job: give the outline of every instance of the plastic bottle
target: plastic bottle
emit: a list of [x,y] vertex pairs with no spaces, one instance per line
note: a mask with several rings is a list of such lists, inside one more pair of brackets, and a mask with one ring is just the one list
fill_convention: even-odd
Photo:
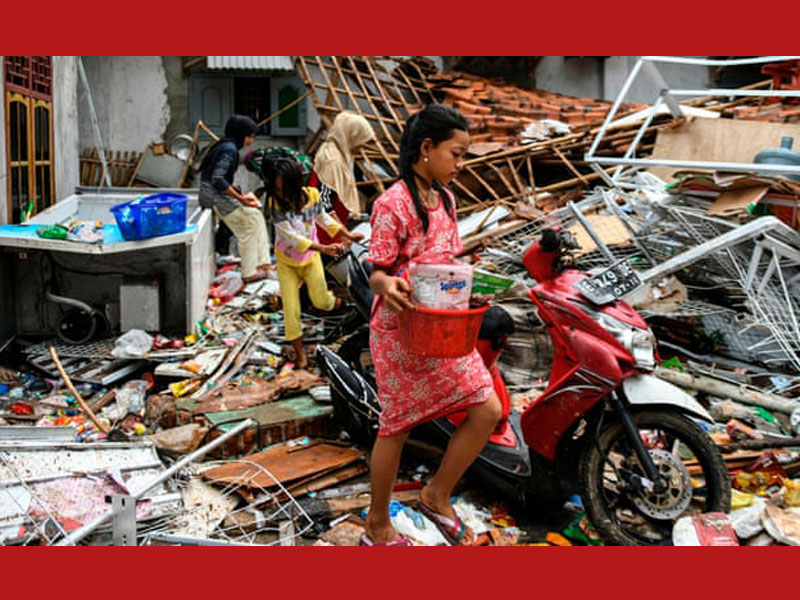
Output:
[[68,239],[68,228],[62,225],[57,224],[49,226],[37,228],[36,232],[38,236],[45,239],[64,240]]
[[243,287],[243,282],[240,272],[236,271],[228,271],[215,278],[212,282],[212,286],[208,297],[218,299],[223,303],[227,302],[235,296]]

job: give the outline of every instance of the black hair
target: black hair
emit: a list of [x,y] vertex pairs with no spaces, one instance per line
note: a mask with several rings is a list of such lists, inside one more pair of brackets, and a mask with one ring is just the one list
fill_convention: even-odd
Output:
[[[468,131],[468,124],[465,119],[456,109],[439,104],[432,104],[408,118],[400,143],[400,179],[405,182],[410,192],[417,212],[422,222],[424,231],[428,229],[428,216],[420,200],[416,178],[413,166],[420,157],[420,148],[425,139],[430,139],[434,146],[453,137],[453,130]],[[449,195],[445,192],[444,187],[439,181],[433,181],[432,186],[440,195],[448,212],[455,221],[455,207]]]
[[233,114],[226,122],[224,133],[224,137],[214,142],[203,150],[204,154],[200,167],[201,172],[205,170],[214,149],[222,143],[226,141],[232,141],[236,146],[239,151],[244,145],[244,140],[246,136],[257,134],[258,127],[256,123],[252,118],[243,115]]
[[258,130],[256,122],[250,117],[242,115],[234,114],[227,121],[225,126],[224,135],[225,139],[232,140],[236,145],[237,149],[241,149],[244,145],[244,141],[245,137],[256,134]]
[[[281,210],[300,213],[305,203],[303,188],[304,178],[302,166],[295,160],[289,156],[278,152],[269,152],[264,155],[261,165],[260,175],[265,184],[267,201],[272,197]],[[275,194],[275,183],[278,178],[282,183],[282,198],[278,198]]]

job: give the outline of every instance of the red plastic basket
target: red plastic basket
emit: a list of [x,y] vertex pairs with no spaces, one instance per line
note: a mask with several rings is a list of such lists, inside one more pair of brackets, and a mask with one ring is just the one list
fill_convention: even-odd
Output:
[[463,356],[470,353],[476,346],[483,316],[489,310],[489,305],[464,311],[431,309],[417,307],[413,310],[401,312],[399,316],[399,332],[400,342],[409,352],[429,357],[452,358]]

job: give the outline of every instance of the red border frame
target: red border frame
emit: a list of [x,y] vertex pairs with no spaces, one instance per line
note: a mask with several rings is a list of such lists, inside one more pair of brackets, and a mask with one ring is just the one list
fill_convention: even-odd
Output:
[[[46,52],[53,54],[337,54],[516,55],[615,55],[658,54],[721,55],[789,54],[796,44],[797,8],[713,3],[670,6],[628,1],[585,3],[494,3],[410,2],[394,5],[383,2],[315,3],[266,3],[225,5],[221,15],[219,3],[166,4],[145,0],[134,5],[115,5],[89,0],[79,6],[63,2],[46,9],[46,15],[29,29],[15,24],[28,22],[31,10],[23,3],[3,8],[4,21],[16,25],[5,29],[0,45],[7,53]],[[798,555],[792,548],[738,549],[693,549],[589,548],[558,550],[547,548],[283,549],[160,548],[140,549],[91,548],[65,549],[0,549],[3,589],[61,597],[94,594],[193,597],[270,596],[290,600],[311,597],[492,598],[507,596],[575,597],[579,594],[629,596],[657,600],[692,595],[748,597],[793,589],[792,576]]]

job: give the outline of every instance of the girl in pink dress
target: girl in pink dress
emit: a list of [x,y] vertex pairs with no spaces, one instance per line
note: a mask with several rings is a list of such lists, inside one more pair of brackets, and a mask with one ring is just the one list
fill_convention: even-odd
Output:
[[362,545],[408,545],[408,540],[397,535],[390,522],[389,505],[402,449],[411,427],[456,411],[467,410],[468,417],[454,433],[438,470],[420,494],[419,508],[453,545],[473,543],[474,535],[457,517],[450,503],[450,496],[457,482],[482,449],[501,416],[501,406],[492,388],[491,378],[477,350],[460,358],[428,358],[410,353],[400,344],[398,333],[398,312],[411,309],[409,283],[398,275],[412,259],[428,262],[450,263],[462,250],[456,223],[454,196],[444,185],[457,175],[469,144],[468,124],[456,110],[440,105],[431,105],[409,119],[403,134],[400,151],[401,179],[376,200],[372,210],[369,260],[374,266],[369,285],[376,295],[370,323],[370,347],[377,380],[381,412],[379,433],[371,455],[372,496]]

